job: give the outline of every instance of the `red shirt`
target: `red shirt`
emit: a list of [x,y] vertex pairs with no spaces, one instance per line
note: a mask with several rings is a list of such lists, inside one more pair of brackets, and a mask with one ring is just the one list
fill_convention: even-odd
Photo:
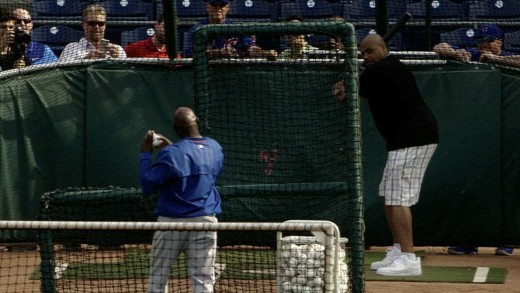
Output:
[[156,58],[168,58],[166,47],[163,49],[158,49],[155,45],[152,40],[153,36],[144,40],[138,41],[130,44],[125,47],[125,51],[128,57]]

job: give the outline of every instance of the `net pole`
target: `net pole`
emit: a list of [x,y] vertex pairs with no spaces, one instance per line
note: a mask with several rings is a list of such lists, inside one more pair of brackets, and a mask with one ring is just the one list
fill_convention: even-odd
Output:
[[[350,155],[348,160],[349,182],[349,194],[351,198],[347,199],[351,207],[351,211],[348,215],[351,229],[348,236],[351,248],[350,267],[352,274],[352,291],[355,293],[365,292],[364,283],[364,249],[363,194],[363,185],[361,144],[360,105],[357,82],[353,82],[349,76],[345,75],[344,80],[345,88],[347,95],[347,125],[349,140],[349,149]],[[348,45],[355,44],[355,35],[345,32],[343,39],[345,50],[345,58],[350,58],[350,62],[345,62],[345,72],[351,72],[353,76],[358,76],[357,55],[357,48]]]
[[376,30],[379,35],[383,36],[387,32],[388,28],[388,15],[387,0],[376,0]]
[[56,293],[56,286],[54,278],[54,271],[55,267],[54,258],[54,254],[52,238],[52,232],[47,230],[40,233],[39,234],[40,255],[41,259],[41,288],[42,292],[47,293]]
[[[52,235],[52,231],[48,230],[45,230],[38,234],[38,239],[40,247],[41,269],[41,291],[45,293],[56,293],[56,284],[54,278],[55,263],[54,262],[54,249]],[[40,215],[39,218],[43,220],[49,220],[49,207],[52,201],[52,198],[45,195],[41,197],[39,204]]]
[[177,36],[178,33],[177,28],[177,21],[176,0],[163,0],[163,9],[164,25],[165,35],[169,37],[166,38],[167,48],[167,53],[170,59],[176,59],[178,51]]

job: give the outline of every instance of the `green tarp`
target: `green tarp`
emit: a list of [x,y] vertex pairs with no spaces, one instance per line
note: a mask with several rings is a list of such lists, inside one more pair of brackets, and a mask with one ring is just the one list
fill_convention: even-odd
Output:
[[[138,187],[138,155],[139,145],[146,130],[151,129],[168,134],[172,133],[170,118],[172,109],[181,105],[192,106],[193,81],[191,68],[173,70],[163,66],[101,63],[87,66],[47,69],[23,76],[3,80],[0,89],[0,191],[1,197],[0,218],[6,220],[35,220],[40,196],[46,192],[71,186],[105,186]],[[517,72],[507,72],[485,66],[477,68],[469,66],[415,68],[415,73],[420,88],[439,121],[441,142],[426,175],[420,202],[414,209],[415,241],[418,245],[444,245],[451,244],[500,245],[506,243],[520,243],[520,232],[517,228],[520,220],[519,175],[520,140],[518,119],[520,76]],[[363,101],[362,112],[366,241],[366,245],[382,245],[390,243],[390,236],[387,229],[377,191],[386,157],[384,143],[374,127],[367,105]],[[2,231],[0,237],[6,241],[31,239],[34,234]],[[308,213],[320,214],[315,205],[310,205]],[[249,209],[260,214],[252,204]]]

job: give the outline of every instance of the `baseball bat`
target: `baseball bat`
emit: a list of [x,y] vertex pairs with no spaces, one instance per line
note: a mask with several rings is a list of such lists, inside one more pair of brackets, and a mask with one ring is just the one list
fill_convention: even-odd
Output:
[[386,43],[387,42],[392,39],[395,35],[406,23],[412,16],[409,12],[405,12],[397,21],[386,33],[383,37],[383,39]]

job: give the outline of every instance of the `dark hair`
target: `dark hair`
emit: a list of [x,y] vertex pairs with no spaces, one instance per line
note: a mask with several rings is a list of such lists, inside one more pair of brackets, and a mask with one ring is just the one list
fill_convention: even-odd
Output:
[[303,17],[302,17],[298,15],[293,15],[288,17],[284,20],[287,21],[294,21],[294,20],[302,22],[304,21]]
[[0,9],[0,22],[4,22],[8,21],[15,20],[14,16],[8,11],[4,9]]
[[156,21],[156,22],[160,24],[164,22],[164,15],[161,13],[158,17]]

